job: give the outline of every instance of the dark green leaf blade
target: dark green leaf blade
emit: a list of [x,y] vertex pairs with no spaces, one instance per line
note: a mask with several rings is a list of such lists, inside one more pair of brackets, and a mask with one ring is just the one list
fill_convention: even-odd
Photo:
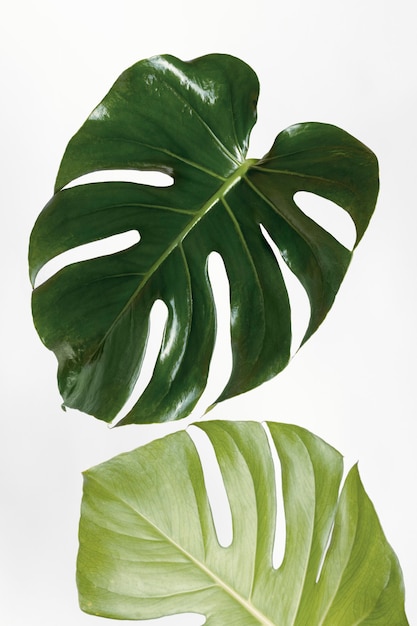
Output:
[[[312,192],[332,201],[349,213],[355,224],[357,236],[355,246],[359,243],[367,227],[376,203],[379,186],[378,179],[378,165],[375,155],[365,146],[346,132],[332,125],[320,123],[304,123],[291,126],[278,135],[269,153],[248,172],[247,178],[252,188],[261,198],[260,206],[261,220],[280,250],[286,262],[302,283],[309,297],[311,308],[311,318],[304,338],[305,342],[321,323],[332,305],[351,258],[349,251],[301,211],[294,201],[294,194],[299,191]],[[284,220],[278,221],[277,214]]]
[[193,170],[203,172],[222,180],[243,161],[247,151],[249,135],[256,118],[256,106],[259,90],[257,77],[251,68],[241,61],[229,55],[211,54],[186,63],[170,55],[156,56],[137,63],[123,73],[103,100],[93,111],[86,122],[71,140],[62,160],[55,187],[57,191],[76,178],[92,171],[112,169],[155,169],[175,175],[177,179],[184,175],[188,181]]
[[[374,209],[378,185],[376,160],[370,151],[348,134],[330,125],[302,123],[280,134],[269,154],[262,160],[245,159],[250,132],[256,117],[257,77],[245,63],[226,55],[209,55],[188,63],[166,56],[142,61],[125,72],[69,143],[58,174],[56,194],[41,213],[32,232],[29,255],[32,283],[40,269],[56,255],[81,245],[131,230],[138,231],[141,241],[125,251],[67,266],[33,292],[33,316],[39,336],[58,358],[58,383],[65,405],[85,411],[105,421],[113,420],[130,396],[139,375],[147,344],[150,310],[157,299],[164,301],[169,311],[164,337],[150,382],[136,404],[118,424],[153,422],[182,418],[189,414],[204,391],[215,340],[215,310],[207,268],[209,254],[216,251],[222,256],[230,284],[232,365],[230,378],[218,401],[249,390],[278,374],[289,363],[291,342],[290,303],[279,265],[260,228],[265,227],[285,261],[302,282],[311,302],[311,317],[305,340],[318,327],[330,308],[348,266],[352,254],[299,210],[292,198],[297,190],[308,190],[336,201],[353,216],[360,239]],[[174,185],[164,188],[121,182],[96,183],[63,188],[70,180],[93,171],[112,168],[166,171],[173,177]]]
[[[186,432],[180,432],[113,459],[85,472],[77,576],[81,608],[87,612],[122,619],[147,619],[184,612],[197,612],[205,615],[210,626],[238,623],[244,626],[308,626],[407,625],[401,571],[395,556],[385,538],[374,509],[363,489],[356,466],[350,471],[339,498],[342,464],[340,453],[302,428],[284,424],[268,423],[269,429],[280,459],[286,522],[286,543],[284,559],[278,570],[272,567],[276,504],[274,475],[271,453],[265,431],[259,423],[204,422],[197,425],[210,437],[222,473],[230,505],[233,523],[233,542],[226,549],[218,544],[198,454]],[[325,548],[331,532],[330,546]]]

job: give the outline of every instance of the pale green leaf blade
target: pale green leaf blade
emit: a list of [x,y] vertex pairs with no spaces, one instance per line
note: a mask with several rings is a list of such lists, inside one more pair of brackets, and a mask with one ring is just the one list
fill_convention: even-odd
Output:
[[77,576],[81,608],[90,613],[121,619],[146,619],[187,612],[203,613],[209,626],[239,625],[248,626],[335,626],[406,626],[402,574],[395,556],[384,535],[374,509],[362,486],[356,466],[350,471],[339,498],[342,469],[341,455],[329,445],[302,428],[269,422],[268,427],[280,460],[286,523],[286,546],[282,564],[275,570],[272,565],[276,509],[275,483],[271,450],[265,429],[259,423],[205,422],[197,425],[209,438],[215,451],[229,500],[233,523],[233,542],[225,548],[218,543],[200,461],[195,446],[186,432],[179,432],[113,459],[85,472]]

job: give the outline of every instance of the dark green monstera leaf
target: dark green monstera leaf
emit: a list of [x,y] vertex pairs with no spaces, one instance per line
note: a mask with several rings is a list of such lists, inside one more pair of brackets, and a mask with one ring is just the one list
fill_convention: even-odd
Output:
[[286,532],[279,530],[286,545],[281,566],[273,567],[273,550],[276,521],[276,492],[272,451],[263,425],[253,422],[200,422],[197,427],[205,431],[215,451],[227,494],[232,518],[233,538],[227,547],[219,545],[199,456],[193,442],[185,431],[174,434],[101,464],[85,472],[77,576],[81,608],[90,613],[121,619],[146,619],[192,611],[206,616],[205,626],[360,626],[407,626],[401,568],[384,535],[373,506],[364,490],[356,466],[351,469],[339,496],[342,474],[342,457],[335,449],[304,429],[286,424],[268,423],[271,439],[280,459]]
[[[167,305],[168,315],[159,355],[149,384],[134,407],[119,423],[148,422],[182,418],[192,410],[205,387],[215,339],[215,311],[207,267],[211,251],[222,256],[230,284],[232,372],[219,400],[244,392],[275,376],[289,362],[291,337],[290,307],[287,291],[274,252],[261,232],[261,226],[268,232],[284,260],[306,289],[312,310],[304,341],[317,329],[329,310],[351,259],[351,252],[300,210],[293,198],[298,191],[313,192],[341,206],[353,218],[359,242],[374,210],[378,187],[377,163],[373,152],[338,127],[316,123],[295,124],[278,135],[269,153],[263,159],[246,159],[250,131],[256,119],[258,78],[246,64],[232,56],[213,54],[186,63],[170,56],[158,56],[138,63],[124,72],[68,145],[58,173],[55,195],[43,210],[32,232],[30,248],[30,271],[33,284],[40,269],[55,256],[78,246],[131,230],[139,231],[140,241],[128,249],[67,266],[33,291],[33,316],[40,338],[57,355],[59,388],[65,404],[110,422],[126,403],[139,375],[147,343],[150,309],[157,299]],[[90,172],[113,169],[155,170],[169,174],[175,183],[164,188],[126,182],[89,183],[65,188],[68,183]]]

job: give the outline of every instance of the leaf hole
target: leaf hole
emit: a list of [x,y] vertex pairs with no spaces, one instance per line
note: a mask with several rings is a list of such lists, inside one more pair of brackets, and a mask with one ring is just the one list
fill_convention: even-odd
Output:
[[320,579],[323,569],[323,568],[329,548],[332,540],[334,529],[334,522],[333,522],[330,529],[326,543],[325,547],[322,554],[315,582],[318,583]]
[[287,265],[283,258],[279,249],[262,224],[261,225],[261,230],[264,237],[271,249],[275,257],[280,268],[289,297],[291,312],[291,332],[292,336],[291,345],[291,357],[295,354],[300,346],[308,326],[310,318],[311,309],[307,293],[301,283],[296,276]]
[[137,244],[140,240],[140,236],[138,230],[131,230],[123,233],[116,234],[102,239],[77,246],[58,255],[50,260],[42,267],[37,276],[35,282],[35,287],[39,286],[66,266],[79,262],[117,253],[127,249]]
[[220,545],[225,548],[231,545],[233,538],[233,530],[231,510],[223,479],[213,446],[207,434],[195,426],[190,426],[187,431],[193,442],[199,455],[203,473],[205,485],[217,538]]
[[[323,570],[324,565],[332,542],[334,531],[335,524],[335,520],[333,520],[328,535],[326,542],[321,558],[316,577],[315,582],[318,583],[321,577]],[[346,462],[346,455],[344,458],[343,471],[341,481],[339,487],[338,499],[338,503],[340,502],[340,498],[345,484],[346,479],[351,470],[351,466],[350,461]]]
[[156,300],[153,305],[150,312],[149,326],[149,330],[144,357],[138,378],[133,388],[130,396],[122,408],[112,421],[111,426],[116,425],[118,421],[124,417],[134,406],[146,388],[152,377],[156,362],[162,342],[165,328],[168,316],[168,309],[165,303],[161,300]]
[[214,301],[216,314],[216,337],[205,390],[191,415],[199,417],[204,410],[215,401],[220,394],[229,378],[232,367],[232,358],[230,328],[230,287],[224,263],[221,255],[216,252],[212,252],[208,258],[208,273]]
[[284,559],[286,540],[286,524],[282,486],[282,472],[280,460],[274,443],[267,423],[262,423],[267,437],[271,453],[274,470],[276,497],[276,523],[272,559],[272,567],[275,569],[279,569]]
[[147,171],[143,171],[134,169],[110,169],[91,172],[81,176],[73,180],[64,187],[65,189],[80,185],[101,182],[127,182],[158,187],[167,187],[173,185],[174,181],[172,177],[168,174],[163,172],[151,170]]
[[352,250],[355,244],[357,235],[354,222],[348,212],[335,203],[314,193],[303,191],[299,191],[294,196],[294,200],[301,211],[328,232],[347,249]]

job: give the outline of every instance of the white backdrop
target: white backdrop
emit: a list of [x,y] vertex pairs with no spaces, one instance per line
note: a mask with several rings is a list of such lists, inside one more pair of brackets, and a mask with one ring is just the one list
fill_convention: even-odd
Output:
[[[295,422],[321,436],[344,454],[349,467],[358,460],[362,479],[403,568],[409,621],[417,624],[417,518],[415,484],[417,478],[415,373],[416,325],[415,271],[417,267],[415,199],[416,87],[415,62],[417,56],[413,4],[408,0],[384,3],[373,0],[280,1],[212,0],[202,5],[194,0],[146,2],[127,0],[74,0],[70,2],[16,0],[3,10],[0,28],[1,64],[1,259],[3,294],[0,312],[2,401],[0,452],[0,623],[9,626],[89,626],[119,622],[92,617],[79,611],[74,578],[82,470],[173,430],[184,427],[184,423],[152,427],[126,427],[112,431],[100,422],[74,411],[62,412],[55,382],[55,358],[41,344],[32,326],[26,261],[29,233],[38,214],[51,195],[54,179],[66,143],[123,70],[140,59],[167,52],[186,60],[211,52],[225,52],[242,58],[257,72],[261,85],[257,124],[253,132],[249,157],[261,157],[270,147],[276,134],[290,124],[303,121],[322,121],[339,125],[373,149],[380,160],[381,191],[375,216],[355,256],[333,308],[322,327],[278,378],[248,394],[220,405],[209,414],[209,418],[256,419]],[[149,622],[183,625],[185,617]],[[219,382],[214,376],[212,395]],[[227,359],[220,353],[217,364]]]

